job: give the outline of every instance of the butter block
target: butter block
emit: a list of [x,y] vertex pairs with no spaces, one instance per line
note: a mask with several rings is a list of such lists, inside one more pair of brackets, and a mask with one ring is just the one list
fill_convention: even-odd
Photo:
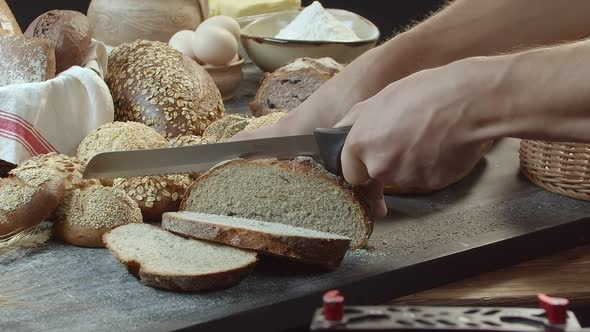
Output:
[[301,0],[209,0],[210,16],[223,15],[234,17],[238,17],[249,16],[268,13],[289,10],[297,9],[301,8]]

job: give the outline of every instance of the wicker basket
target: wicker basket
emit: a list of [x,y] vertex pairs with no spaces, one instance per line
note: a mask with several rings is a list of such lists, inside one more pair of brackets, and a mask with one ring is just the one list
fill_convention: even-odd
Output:
[[583,200],[590,201],[590,144],[574,143],[558,143],[539,141],[522,140],[520,147],[520,163],[522,173],[531,181],[541,187],[549,191],[573,198]]

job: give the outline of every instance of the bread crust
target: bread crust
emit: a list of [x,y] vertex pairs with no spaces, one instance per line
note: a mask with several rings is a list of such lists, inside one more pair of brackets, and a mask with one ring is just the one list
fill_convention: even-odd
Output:
[[[7,186],[11,188],[24,188],[32,194],[19,204],[14,209],[8,210],[0,208],[0,236],[4,235],[17,231],[21,231],[40,224],[43,220],[50,216],[57,207],[65,194],[64,179],[57,176],[36,187],[31,186],[21,179],[17,177],[5,178],[0,179],[0,187]],[[0,200],[5,201],[9,197],[0,197]],[[14,194],[14,190],[11,190],[10,194]]]
[[193,238],[212,241],[240,248],[251,250],[307,263],[322,265],[334,269],[340,265],[350,245],[350,239],[338,238],[313,238],[296,235],[281,235],[241,228],[236,225],[235,227],[208,222],[205,218],[190,220],[178,214],[172,213],[165,213],[162,218],[162,228],[172,232]]
[[51,41],[55,47],[56,61],[56,73],[62,72],[73,66],[82,66],[89,52],[91,43],[92,33],[89,20],[85,15],[79,12],[70,10],[52,10],[37,17],[29,26],[25,32],[25,36],[34,37],[45,38]]
[[0,68],[2,75],[0,78],[0,86],[4,86],[13,84],[41,82],[54,78],[56,74],[56,65],[55,50],[53,45],[49,40],[41,38],[30,38],[22,36],[10,35],[0,35]]
[[16,20],[13,14],[5,0],[0,0],[0,35],[18,35],[22,34],[21,29]]
[[[128,272],[137,278],[143,283],[150,286],[169,290],[178,291],[191,292],[217,290],[227,288],[237,284],[245,277],[250,274],[258,263],[258,258],[249,263],[232,270],[218,271],[214,273],[200,274],[162,274],[144,267],[141,262],[134,260],[124,260],[109,239],[112,230],[104,234],[103,239],[105,245],[110,251],[113,256],[127,268]],[[151,225],[145,225],[159,229],[159,227]]]
[[352,249],[360,248],[365,246],[373,231],[373,223],[371,213],[365,196],[363,192],[357,188],[349,184],[342,178],[334,175],[330,173],[310,158],[297,158],[294,160],[287,160],[265,159],[249,161],[241,159],[232,160],[222,164],[206,172],[194,182],[188,189],[180,205],[180,211],[187,210],[187,202],[190,198],[192,191],[202,182],[213,176],[222,169],[231,166],[239,164],[254,163],[264,167],[275,167],[310,176],[314,176],[331,182],[339,186],[346,194],[350,202],[357,206],[363,213],[363,223],[365,227],[365,233],[362,241],[358,244],[351,244]]

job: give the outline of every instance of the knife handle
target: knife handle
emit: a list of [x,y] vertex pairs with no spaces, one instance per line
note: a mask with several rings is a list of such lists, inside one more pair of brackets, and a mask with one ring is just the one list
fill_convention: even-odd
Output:
[[318,128],[314,130],[314,135],[319,148],[321,158],[322,158],[325,168],[330,172],[339,176],[343,176],[342,171],[341,158],[342,150],[351,127],[347,126],[348,127],[330,128]]

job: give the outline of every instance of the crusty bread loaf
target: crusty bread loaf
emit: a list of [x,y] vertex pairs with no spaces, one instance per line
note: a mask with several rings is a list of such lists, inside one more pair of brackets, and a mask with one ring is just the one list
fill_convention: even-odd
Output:
[[58,177],[53,171],[48,171],[33,177],[13,177],[0,179],[0,236],[23,230],[38,225],[54,211],[65,194],[63,178]]
[[140,40],[117,47],[109,56],[109,70],[106,79],[115,103],[115,119],[119,121],[138,121],[150,126],[169,139],[181,135],[196,135],[201,136],[210,123],[223,116],[224,108],[220,93],[210,75],[197,63],[164,43],[153,41]]
[[203,138],[204,137],[194,135],[182,136],[183,135],[175,137],[169,140],[168,147],[177,147],[207,144],[212,143],[208,140]]
[[101,183],[95,179],[82,179],[86,164],[77,158],[53,152],[50,153],[39,155],[28,159],[21,163],[14,169],[10,171],[10,176],[25,177],[29,174],[33,175],[38,173],[47,171],[49,169],[57,172],[59,176],[65,177],[65,190],[68,191],[83,188],[90,185],[95,185]]
[[162,148],[168,146],[168,141],[153,129],[141,123],[129,121],[130,122],[114,122],[105,124],[94,130],[83,139],[78,148],[77,155],[79,159],[87,161],[97,154],[102,152],[117,151],[136,150]]
[[162,228],[175,233],[198,239],[207,240],[229,245],[240,248],[253,250],[263,253],[279,256],[307,263],[321,265],[331,268],[335,268],[339,266],[350,244],[349,238],[333,234],[281,224],[242,218],[189,212],[165,213],[162,219]]
[[298,106],[304,101],[323,84],[342,70],[343,66],[330,58],[298,58],[292,62],[276,70],[272,73],[266,74],[256,94],[254,99],[250,104],[250,109],[253,115],[258,117],[278,110],[284,110],[288,111],[292,110]]
[[148,224],[134,224],[119,227],[105,234],[104,241],[107,247],[116,258],[126,266],[129,272],[146,284],[155,287],[179,291],[203,291],[220,289],[229,287],[238,283],[252,271],[258,260],[257,254],[253,252],[208,242],[184,238]]
[[22,34],[21,30],[13,14],[5,0],[0,0],[0,36],[5,35],[18,35]]
[[82,66],[87,56],[90,49],[92,34],[88,18],[83,14],[79,12],[70,10],[52,10],[37,17],[29,26],[25,32],[25,36],[32,37],[46,38],[52,42],[55,48],[56,60],[56,72],[59,73],[68,69],[73,66]]
[[54,226],[54,234],[67,243],[84,247],[104,247],[102,240],[103,233],[122,225],[142,222],[141,212],[136,202],[120,189],[98,185],[94,185],[86,188],[73,190],[67,194],[57,209],[57,221]]
[[29,38],[22,36],[6,35],[0,37],[0,74],[0,87],[15,84],[39,82],[54,78],[56,73],[55,60],[55,51],[51,42],[45,39],[37,38]]
[[277,122],[284,117],[287,113],[281,110],[277,110],[276,112],[270,113],[266,115],[261,116],[254,119],[244,128],[244,131],[257,129],[273,124]]
[[207,140],[214,143],[222,142],[230,138],[237,133],[245,128],[249,124],[253,117],[241,114],[229,114],[210,124],[202,135]]
[[262,160],[255,161],[233,160],[220,165],[202,175],[189,189],[179,210],[241,217],[296,226],[345,236],[351,238],[351,248],[358,248],[364,246],[372,232],[373,224],[368,211],[367,205],[361,194],[343,180],[326,171],[322,166],[307,158],[298,158],[292,161]]
[[[388,185],[384,186],[384,193],[388,195],[421,195],[433,193],[438,191],[443,190],[456,183],[460,181],[471,173],[472,169],[468,169],[465,173],[458,177],[456,181],[445,186],[437,188],[411,187],[404,187],[396,185]],[[482,158],[490,151],[494,144],[494,140],[488,140],[482,144],[481,149],[481,154]]]
[[159,221],[163,213],[168,212],[178,211],[181,201],[184,196],[186,190],[192,182],[191,178],[185,174],[170,174],[172,175],[151,176],[122,178],[114,179],[113,186],[126,192],[132,199],[136,201],[140,208],[145,221]]

